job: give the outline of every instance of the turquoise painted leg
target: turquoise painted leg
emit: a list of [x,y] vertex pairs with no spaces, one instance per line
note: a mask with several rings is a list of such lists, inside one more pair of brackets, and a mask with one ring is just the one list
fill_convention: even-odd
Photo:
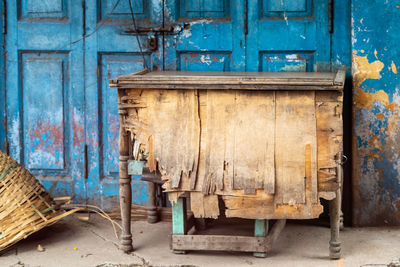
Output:
[[[257,237],[264,237],[267,235],[268,231],[268,220],[255,220],[255,225],[254,236]],[[252,254],[256,257],[266,258],[266,253],[265,253],[256,252]]]
[[[187,220],[186,203],[186,198],[179,198],[176,203],[172,206],[172,219],[173,235],[184,235],[187,233],[186,224]],[[172,251],[176,254],[185,254],[186,252],[187,251],[178,250],[174,250]]]

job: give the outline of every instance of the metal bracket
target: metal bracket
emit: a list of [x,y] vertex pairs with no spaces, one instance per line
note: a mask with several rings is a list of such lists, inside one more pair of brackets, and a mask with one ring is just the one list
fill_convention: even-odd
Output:
[[143,168],[146,161],[128,160],[128,175],[142,175],[143,171]]
[[124,33],[128,34],[132,34],[149,33],[168,33],[172,34],[175,33],[175,28],[172,26],[165,26],[163,27],[145,27],[136,29],[132,28],[127,28],[123,30]]

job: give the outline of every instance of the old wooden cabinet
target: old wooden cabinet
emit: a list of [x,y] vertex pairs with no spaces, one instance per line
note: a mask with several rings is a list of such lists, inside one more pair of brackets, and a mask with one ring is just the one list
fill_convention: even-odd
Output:
[[[310,73],[176,72],[172,71],[154,72],[144,70],[111,80],[110,86],[118,89],[118,102],[120,118],[120,169],[121,205],[124,230],[122,237],[122,248],[127,251],[132,249],[130,229],[130,178],[127,170],[128,160],[145,161],[151,172],[159,171],[165,181],[163,190],[167,191],[175,213],[172,246],[175,250],[196,249],[228,249],[235,243],[237,249],[258,253],[267,252],[274,237],[269,235],[265,229],[265,220],[276,219],[280,221],[274,225],[281,229],[285,219],[307,219],[316,218],[324,211],[319,198],[330,200],[330,210],[332,237],[330,243],[331,257],[336,258],[340,256],[339,227],[342,139],[342,91],[344,83],[344,73]],[[199,248],[204,243],[201,236],[191,236],[189,241],[185,239],[184,215],[176,213],[185,210],[183,198],[189,198],[194,217],[207,217],[216,218],[220,213],[218,202],[224,201],[225,216],[256,219],[256,236],[247,240],[208,238],[210,245]],[[224,245],[219,245],[221,240],[230,240]],[[271,230],[270,234],[277,234],[280,230]],[[257,235],[257,225],[263,225],[259,230]],[[254,244],[262,244],[260,248]]]

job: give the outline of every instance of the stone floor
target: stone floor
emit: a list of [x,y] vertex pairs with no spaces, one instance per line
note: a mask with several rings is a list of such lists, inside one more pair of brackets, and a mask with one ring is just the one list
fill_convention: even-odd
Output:
[[[96,215],[91,215],[89,222],[78,220],[78,215],[72,215],[22,241],[12,248],[1,254],[0,259],[0,267],[7,266],[51,266],[98,266],[103,267],[126,266],[289,266],[375,266],[387,266],[392,262],[392,266],[396,266],[400,257],[400,228],[347,228],[341,233],[343,258],[333,261],[328,259],[329,229],[325,227],[296,224],[289,222],[268,257],[264,259],[256,258],[248,253],[216,252],[190,252],[185,255],[175,255],[170,251],[169,246],[171,223],[163,222],[152,224],[142,221],[134,222],[132,227],[135,252],[130,255],[125,254],[118,250],[117,241],[109,222]],[[220,225],[216,223],[209,228],[210,232],[219,230],[226,234],[251,234],[251,225],[244,222],[238,224]],[[37,250],[39,244],[45,249],[42,253]]]

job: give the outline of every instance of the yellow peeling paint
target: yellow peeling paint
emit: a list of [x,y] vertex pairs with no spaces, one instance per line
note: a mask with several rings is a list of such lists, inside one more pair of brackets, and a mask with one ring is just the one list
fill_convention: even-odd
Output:
[[354,73],[355,86],[358,88],[365,80],[370,79],[379,79],[380,77],[380,71],[383,69],[384,65],[381,61],[377,60],[371,63],[368,62],[367,56],[361,56],[353,55],[354,59],[355,66],[355,75]]
[[389,98],[388,94],[382,90],[380,90],[374,93],[366,92],[365,92],[359,88],[357,88],[357,93],[355,101],[358,108],[368,108],[372,107],[372,104],[378,102],[382,104],[386,107],[390,105]]
[[374,52],[375,58],[378,59],[377,54],[377,50],[375,48]]
[[394,74],[397,74],[397,68],[394,62],[392,61],[391,65],[391,69]]

